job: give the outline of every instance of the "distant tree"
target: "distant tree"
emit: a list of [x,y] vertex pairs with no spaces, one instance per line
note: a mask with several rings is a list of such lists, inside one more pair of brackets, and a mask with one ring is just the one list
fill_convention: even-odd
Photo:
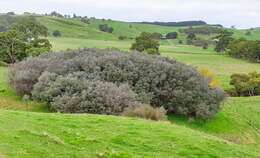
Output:
[[153,39],[159,40],[163,38],[163,35],[159,33],[158,33],[154,32],[156,33],[152,33],[152,35],[151,35]]
[[166,39],[176,39],[178,37],[178,33],[176,32],[171,32],[166,35]]
[[187,36],[187,44],[189,45],[193,44],[194,40],[196,40],[196,34],[191,32],[191,34],[190,32]]
[[99,30],[105,32],[111,33],[115,30],[111,27],[110,27],[106,24],[102,24],[100,25],[99,26]]
[[246,36],[250,36],[251,35],[251,31],[249,30],[247,30],[245,34]]
[[77,18],[77,16],[74,12],[73,17],[73,18]]
[[187,39],[194,40],[196,39],[196,34],[194,33],[190,33],[187,35]]
[[120,40],[124,40],[128,38],[126,36],[122,36],[122,35],[117,38]]
[[158,25],[165,26],[197,26],[206,25],[207,23],[203,21],[184,21],[180,22],[143,22],[141,23],[148,24]]
[[63,15],[55,11],[52,11],[50,14],[50,16],[57,17],[65,17]]
[[8,12],[7,11],[6,15],[12,16],[16,14],[13,12]]
[[47,36],[48,31],[46,27],[45,27],[39,23],[33,18],[29,17],[30,18],[25,18],[19,22],[14,26],[9,31],[0,33],[0,60],[1,60],[7,63],[14,63],[34,54],[39,54],[43,52],[47,52],[51,50],[51,46],[50,42],[46,39],[42,39],[39,37],[43,36]]
[[40,23],[33,17],[26,17],[21,21],[14,25],[12,29],[16,30],[20,33],[24,35],[22,36],[26,39],[24,40],[30,41],[36,39],[37,39],[41,36],[42,36],[46,37],[48,34],[48,30],[45,26]]
[[220,32],[223,31],[223,28],[214,26],[202,26],[198,27],[191,27],[183,29],[180,29],[179,32],[187,34],[193,33],[196,34],[201,34],[205,35],[216,34],[222,33]]
[[160,45],[158,41],[152,38],[152,34],[151,33],[143,32],[139,35],[141,36],[136,37],[135,42],[132,44],[131,49],[132,50],[136,50],[142,52],[147,52],[149,54],[159,54],[159,47]]
[[208,43],[204,43],[202,47],[204,49],[208,49],[209,45]]
[[216,37],[217,41],[215,49],[217,52],[221,52],[225,51],[228,47],[231,41],[233,41],[233,37],[232,39],[233,32],[230,32],[226,30],[225,30],[221,32],[221,34]]
[[82,18],[81,17],[81,22],[88,24],[90,24],[90,20],[86,17]]
[[61,37],[61,32],[58,30],[56,30],[51,34],[55,37]]

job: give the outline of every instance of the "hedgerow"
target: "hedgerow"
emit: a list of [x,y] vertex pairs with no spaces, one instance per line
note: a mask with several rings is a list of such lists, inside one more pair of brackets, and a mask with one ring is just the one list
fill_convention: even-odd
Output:
[[[211,86],[209,80],[201,75],[195,68],[164,57],[149,55],[135,52],[131,53],[124,53],[115,51],[94,49],[83,49],[74,51],[45,54],[35,58],[30,58],[14,65],[10,69],[10,75],[11,83],[20,95],[32,95],[41,100],[46,101],[51,103],[55,101],[61,105],[67,106],[63,98],[55,99],[52,95],[48,97],[37,97],[43,93],[49,91],[53,85],[58,84],[61,79],[70,81],[70,78],[78,78],[74,81],[81,85],[75,92],[71,93],[69,89],[65,86],[59,95],[67,98],[80,97],[85,90],[81,84],[87,82],[93,84],[97,82],[107,83],[116,85],[120,92],[120,86],[125,84],[129,85],[130,89],[137,94],[136,99],[139,103],[149,104],[155,107],[164,107],[168,113],[173,113],[191,116],[201,118],[209,118],[213,116],[217,113],[224,98],[224,93],[220,88]],[[50,73],[54,75],[59,79],[51,80],[46,83],[51,85],[37,91],[39,84],[42,84],[42,78],[46,73]],[[66,109],[64,112],[75,112]],[[52,105],[57,106],[56,103]],[[62,111],[60,108],[58,111]]]

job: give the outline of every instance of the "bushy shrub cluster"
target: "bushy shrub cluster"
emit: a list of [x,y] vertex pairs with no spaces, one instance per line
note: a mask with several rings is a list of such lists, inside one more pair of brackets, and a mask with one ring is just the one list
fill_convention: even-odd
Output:
[[[150,56],[146,54],[138,53],[125,53],[107,50],[91,49],[84,49],[75,51],[45,54],[35,58],[31,58],[13,65],[10,69],[10,81],[19,94],[24,95],[24,94],[33,95],[35,98],[52,103],[55,110],[65,112],[79,112],[78,110],[72,111],[65,108],[64,110],[54,107],[73,107],[77,108],[82,107],[91,107],[93,106],[86,102],[88,95],[98,99],[97,104],[109,107],[109,103],[118,102],[115,106],[121,106],[120,99],[129,98],[133,95],[131,90],[137,94],[136,101],[158,107],[164,107],[168,113],[173,113],[202,118],[208,118],[213,116],[219,110],[220,105],[224,98],[224,93],[220,88],[210,86],[210,81],[204,77],[194,68],[170,59],[158,56]],[[91,87],[97,86],[105,92],[103,94],[101,90],[94,90],[90,91]],[[130,90],[120,87],[125,84],[129,85]],[[104,97],[107,99],[115,97],[113,101],[105,101]],[[98,113],[107,113],[107,109]],[[131,105],[122,101],[126,106]],[[89,98],[92,103],[96,102]],[[117,94],[121,98],[117,98],[116,98]],[[74,102],[79,103],[79,107]],[[128,97],[120,96],[120,95],[124,95]],[[71,102],[67,101],[71,99]]]
[[260,73],[254,72],[247,74],[234,74],[231,76],[231,80],[230,84],[235,87],[234,88],[234,89],[229,90],[229,93],[233,96],[253,96],[260,95]]
[[229,45],[229,55],[233,56],[234,57],[249,60],[255,62],[260,62],[260,41],[249,41],[245,39],[239,39],[232,41]]

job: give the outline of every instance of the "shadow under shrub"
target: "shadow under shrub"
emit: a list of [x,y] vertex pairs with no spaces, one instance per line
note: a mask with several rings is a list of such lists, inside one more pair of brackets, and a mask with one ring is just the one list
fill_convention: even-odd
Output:
[[[154,107],[164,107],[168,113],[173,113],[200,118],[210,118],[219,111],[221,103],[224,99],[225,96],[223,91],[219,88],[210,86],[210,81],[199,73],[195,68],[164,57],[149,55],[136,52],[130,53],[124,53],[113,50],[87,49],[83,49],[74,51],[45,54],[35,58],[31,58],[16,64],[10,68],[10,78],[12,86],[22,95],[27,94],[32,96],[32,90],[38,87],[35,84],[39,83],[39,78],[45,71],[62,77],[68,77],[69,74],[78,79],[78,82],[88,81],[94,82],[98,81],[105,82],[109,82],[119,86],[123,84],[128,84],[132,91],[137,94],[136,100],[142,103],[151,105]],[[68,89],[62,90],[66,97],[72,97],[70,96],[66,96],[67,90]],[[77,94],[82,92],[75,92],[73,97],[78,95]],[[50,89],[47,88],[42,91],[47,91]],[[63,102],[61,98],[59,102]]]

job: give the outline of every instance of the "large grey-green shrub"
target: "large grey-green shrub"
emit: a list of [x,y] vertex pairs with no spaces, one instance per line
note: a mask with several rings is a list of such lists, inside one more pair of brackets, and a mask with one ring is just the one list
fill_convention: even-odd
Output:
[[118,86],[112,83],[107,82],[97,81],[82,80],[75,75],[71,74],[64,76],[58,75],[54,73],[45,72],[41,76],[38,83],[34,85],[34,89],[32,92],[33,98],[42,101],[48,102],[51,108],[56,111],[66,113],[84,113],[107,114],[112,114],[117,115],[123,112],[127,108],[138,105],[135,99],[136,95],[130,88],[129,86],[125,84]]
[[[131,53],[125,53],[108,50],[90,49],[83,49],[72,51],[46,54],[36,58],[30,59],[14,65],[11,69],[11,78],[12,84],[18,92],[25,92],[30,95],[33,89],[31,85],[35,85],[43,72],[47,72],[54,73],[59,76],[65,76],[70,74],[80,79],[79,82],[87,80],[88,81],[95,81],[110,82],[119,85],[127,83],[130,87],[137,95],[137,100],[143,103],[150,104],[155,107],[164,107],[168,113],[174,113],[203,118],[208,118],[213,116],[217,113],[224,98],[224,92],[218,88],[213,88],[209,86],[209,81],[202,76],[195,68],[164,57],[147,55],[135,52]],[[27,65],[33,65],[36,61],[39,63],[49,63],[43,66],[29,67]],[[28,73],[23,73],[23,77],[17,77],[17,75],[24,71]],[[30,77],[32,71],[37,71],[33,75],[33,77]],[[22,78],[26,78],[26,82],[23,82]],[[27,90],[23,90],[25,86]]]

